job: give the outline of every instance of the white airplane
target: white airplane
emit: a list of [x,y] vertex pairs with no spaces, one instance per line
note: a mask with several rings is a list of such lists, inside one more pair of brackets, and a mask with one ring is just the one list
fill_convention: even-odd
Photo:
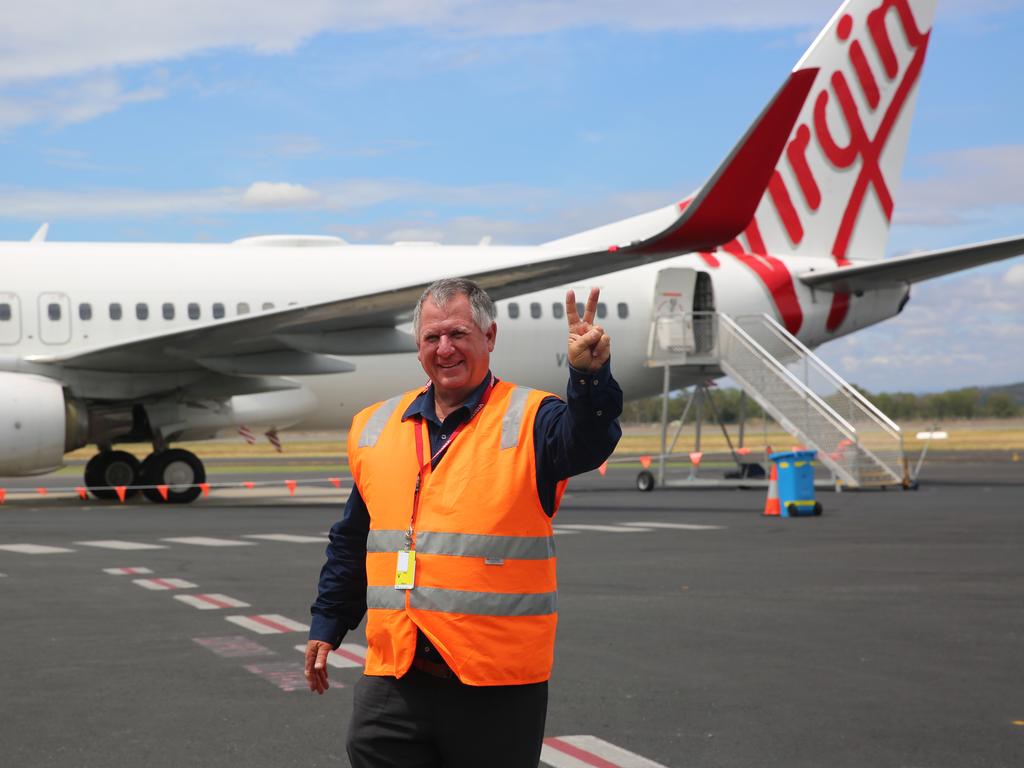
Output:
[[[0,297],[0,476],[39,474],[61,467],[64,453],[90,443],[100,448],[85,470],[85,482],[100,498],[111,498],[114,486],[140,486],[152,501],[164,500],[155,486],[169,486],[167,501],[188,502],[197,497],[206,472],[197,456],[170,443],[211,437],[227,429],[344,429],[356,409],[422,381],[409,324],[413,302],[436,277],[463,275],[479,280],[498,301],[500,339],[493,368],[512,381],[556,391],[565,386],[564,322],[559,309],[566,287],[602,286],[600,319],[614,338],[614,371],[629,399],[661,392],[662,372],[645,364],[658,275],[666,266],[688,270],[687,290],[677,298],[688,310],[714,309],[729,315],[769,313],[810,348],[894,316],[904,308],[914,282],[1024,253],[1023,237],[886,260],[882,259],[936,0],[847,0],[829,22],[734,150],[696,193],[663,209],[538,246],[351,245],[330,237],[272,236],[219,244],[46,243],[44,229],[30,242],[0,244],[4,280]],[[150,442],[154,451],[141,463],[115,443]],[[695,365],[672,380],[679,387],[708,378],[708,368]]]

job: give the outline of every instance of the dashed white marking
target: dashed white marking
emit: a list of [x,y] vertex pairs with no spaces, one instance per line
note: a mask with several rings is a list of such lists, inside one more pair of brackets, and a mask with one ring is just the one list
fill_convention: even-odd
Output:
[[[337,668],[361,668],[365,666],[367,648],[361,645],[352,643],[342,643],[339,648],[332,651],[328,654],[327,661],[328,665]],[[296,645],[295,649],[305,654],[306,645]]]
[[[289,692],[307,689],[308,685],[305,680],[303,665],[289,662],[268,662],[264,663],[245,665],[245,669],[264,678],[284,691]],[[332,683],[332,687],[337,684]]]
[[150,569],[145,567],[124,567],[120,568],[107,568],[103,569],[103,572],[113,575],[134,575],[151,574],[154,572]]
[[667,768],[667,767],[593,736],[587,735],[544,738],[540,762],[555,768]]
[[264,614],[266,615],[243,616],[226,616],[225,620],[259,634],[274,634],[291,632],[308,631],[309,626],[293,620],[278,614]]
[[209,594],[197,594],[175,595],[174,599],[201,610],[214,610],[226,608],[233,608],[250,607],[250,604],[223,594],[215,593]]
[[175,543],[190,545],[213,547],[248,546],[254,546],[255,542],[242,541],[231,539],[226,539],[207,537],[178,537],[161,539],[164,541]]
[[556,529],[567,529],[579,531],[587,531],[617,533],[634,533],[648,531],[650,529],[618,525],[579,524],[559,524]]
[[27,543],[19,544],[0,545],[0,550],[32,555],[43,554],[50,554],[74,552],[73,549],[43,545],[39,545]]
[[165,545],[150,544],[144,543],[119,540],[95,540],[93,541],[78,541],[74,543],[79,545],[117,550],[146,550],[167,549]]
[[553,535],[567,535],[576,534],[580,531],[572,530],[564,530],[557,527],[553,527]]
[[134,579],[133,582],[143,588],[156,591],[193,588],[198,587],[194,583],[178,578],[155,578],[153,579]]
[[260,534],[244,535],[242,538],[293,543],[326,543],[326,538],[322,536],[314,536],[290,534],[279,533],[277,534]]
[[627,522],[622,524],[628,526],[645,527],[659,529],[672,529],[698,531],[709,530],[722,530],[726,526],[697,524],[671,523],[649,522]]

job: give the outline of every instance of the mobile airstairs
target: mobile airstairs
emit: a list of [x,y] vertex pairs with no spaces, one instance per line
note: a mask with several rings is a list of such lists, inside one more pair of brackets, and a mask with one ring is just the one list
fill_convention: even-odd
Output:
[[[731,316],[709,310],[688,311],[684,302],[664,301],[655,309],[649,337],[648,365],[665,369],[661,455],[657,469],[659,485],[685,485],[698,480],[695,465],[686,481],[666,480],[666,459],[671,456],[686,417],[685,412],[670,448],[667,438],[667,405],[674,369],[692,381],[695,373],[701,382],[726,374],[800,445],[817,452],[818,461],[831,472],[835,488],[862,488],[911,485],[900,428],[769,315]],[[714,411],[714,402],[705,384],[697,384],[686,408],[697,405],[696,451],[700,452],[700,424],[705,403]],[[728,447],[740,469],[750,464],[750,451],[743,447],[743,429],[741,421],[739,447],[735,447],[724,425],[720,422]],[[755,485],[742,470],[732,482],[703,480],[698,484],[724,484]],[[636,485],[643,490],[654,483],[654,474],[641,472]]]

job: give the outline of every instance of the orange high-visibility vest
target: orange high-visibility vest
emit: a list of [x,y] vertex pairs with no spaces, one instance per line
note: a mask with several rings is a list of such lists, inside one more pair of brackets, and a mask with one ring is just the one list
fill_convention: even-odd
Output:
[[[434,470],[430,469],[430,444],[426,423],[419,419],[402,420],[403,413],[422,390],[414,390],[366,409],[355,416],[349,436],[348,456],[355,483],[370,513],[370,530],[367,542],[367,654],[365,674],[401,677],[411,668],[418,626],[462,682],[472,685],[530,684],[550,678],[556,627],[556,562],[551,521],[538,500],[533,432],[536,413],[547,393],[498,382],[485,405],[457,437]],[[412,590],[395,589],[398,552],[403,550],[412,515],[418,468],[415,434],[420,429],[426,454],[413,535],[415,554],[415,581]],[[566,483],[557,486],[556,509]]]

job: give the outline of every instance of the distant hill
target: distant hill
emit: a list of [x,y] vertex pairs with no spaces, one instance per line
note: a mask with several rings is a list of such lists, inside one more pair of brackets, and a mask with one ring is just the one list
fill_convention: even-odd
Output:
[[1018,405],[1024,406],[1024,381],[1020,383],[987,387],[979,387],[982,402],[986,402],[992,395],[1007,395]]

